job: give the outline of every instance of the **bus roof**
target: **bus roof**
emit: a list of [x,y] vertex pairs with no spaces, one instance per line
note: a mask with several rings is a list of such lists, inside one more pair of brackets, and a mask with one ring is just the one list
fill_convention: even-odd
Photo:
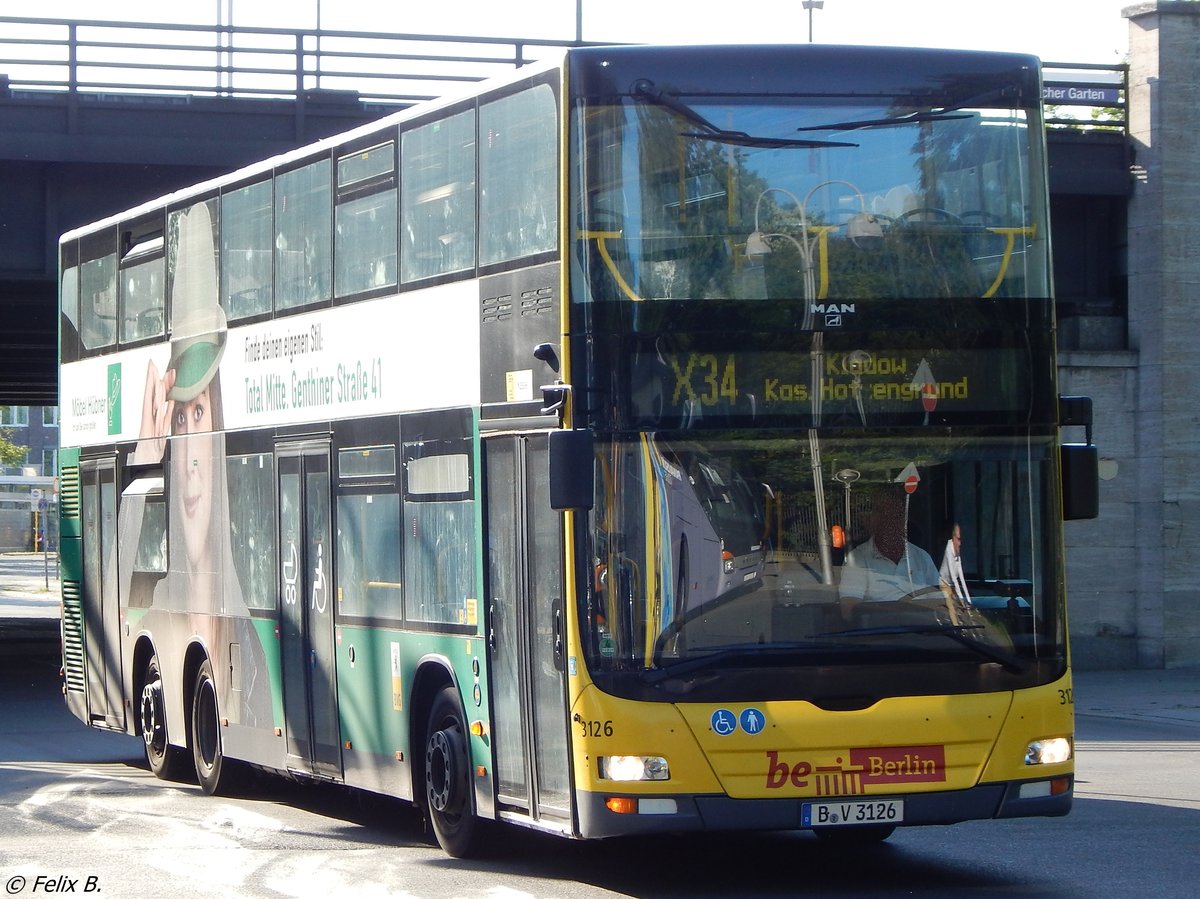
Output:
[[[569,52],[573,94],[586,96],[629,95],[635,82],[646,79],[674,96],[710,96],[716,94],[794,97],[911,98],[916,105],[928,101],[960,103],[972,99],[1002,83],[1012,91],[1003,101],[1014,107],[1041,103],[1040,62],[1036,56],[1015,53],[875,46],[800,45],[744,45],[639,47],[635,46],[578,48]],[[796,79],[797,70],[803,71],[803,80]]]
[[[1041,102],[1040,61],[1030,54],[872,46],[798,45],[632,45],[577,47],[551,53],[550,57],[433,100],[419,103],[376,120],[163,195],[62,234],[60,244],[214,191],[226,185],[246,181],[408,121],[469,100],[475,96],[527,80],[568,62],[572,95],[593,97],[629,95],[635,82],[648,80],[676,95],[712,95],[714,71],[721,73],[721,94],[870,98],[875,97],[911,97],[915,103],[936,98],[942,102],[967,101],[1000,80],[1016,91],[1004,101],[1015,107]],[[798,84],[795,75],[798,65],[804,69],[804,81]]]
[[537,61],[508,73],[481,81],[469,87],[458,89],[439,98],[415,104],[350,129],[257,161],[212,178],[187,186],[66,232],[60,236],[59,243],[66,243],[95,232],[163,208],[181,203],[189,198],[209,194],[228,184],[251,180],[258,175],[265,175],[277,169],[368,136],[411,119],[425,116],[466,101],[483,93],[527,80],[562,64],[562,53],[555,53],[549,58]]

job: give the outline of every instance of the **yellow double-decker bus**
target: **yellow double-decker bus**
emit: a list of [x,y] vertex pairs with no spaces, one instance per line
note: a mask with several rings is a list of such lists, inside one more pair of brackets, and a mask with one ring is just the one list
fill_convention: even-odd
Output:
[[156,775],[197,778],[207,793],[234,791],[246,765],[399,797],[423,807],[447,853],[470,854],[484,821],[503,821],[579,839],[702,830],[810,828],[830,839],[880,840],[901,826],[1068,812],[1073,789],[1073,728],[1061,523],[1096,514],[1095,448],[1063,444],[1062,427],[1089,423],[1090,403],[1057,395],[1039,62],[1029,56],[902,49],[775,46],[577,48],[499,80],[155,200],[61,238],[61,510],[65,697],[83,723],[141,736]]

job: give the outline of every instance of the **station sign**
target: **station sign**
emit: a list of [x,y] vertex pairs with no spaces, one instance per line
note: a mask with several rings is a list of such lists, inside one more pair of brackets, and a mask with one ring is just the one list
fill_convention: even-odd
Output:
[[1120,87],[1112,84],[1072,82],[1046,82],[1043,87],[1043,102],[1056,105],[1069,105],[1103,107],[1118,107],[1123,106]]

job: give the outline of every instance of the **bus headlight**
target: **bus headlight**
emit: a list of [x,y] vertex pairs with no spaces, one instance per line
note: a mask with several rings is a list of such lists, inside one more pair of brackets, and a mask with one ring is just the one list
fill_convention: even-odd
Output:
[[598,758],[600,778],[616,781],[664,781],[670,778],[668,762],[663,757],[636,756],[602,756]]
[[1072,743],[1069,737],[1052,737],[1033,741],[1028,744],[1024,758],[1025,764],[1030,766],[1062,763],[1072,758]]

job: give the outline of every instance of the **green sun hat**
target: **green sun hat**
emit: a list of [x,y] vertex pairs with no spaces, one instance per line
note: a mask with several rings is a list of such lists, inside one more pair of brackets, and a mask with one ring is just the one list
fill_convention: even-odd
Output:
[[224,333],[174,342],[172,346],[172,358],[170,366],[175,372],[175,382],[168,394],[168,399],[185,402],[195,399],[209,384],[217,371],[224,350]]
[[227,328],[226,316],[218,301],[216,262],[211,217],[206,203],[198,203],[182,216],[179,225],[175,272],[171,295],[172,333],[171,356],[167,367],[175,372],[175,382],[168,394],[169,400],[187,402],[196,398],[209,384],[217,372],[225,347]]

